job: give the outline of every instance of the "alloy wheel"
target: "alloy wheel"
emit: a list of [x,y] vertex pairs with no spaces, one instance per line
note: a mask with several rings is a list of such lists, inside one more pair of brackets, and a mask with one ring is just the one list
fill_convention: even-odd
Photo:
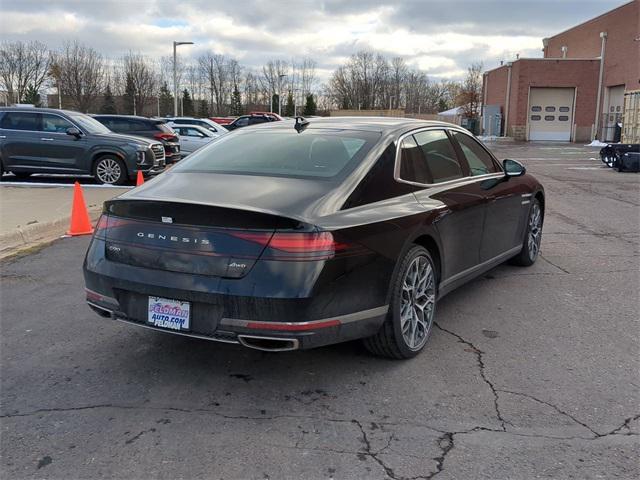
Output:
[[430,262],[426,256],[418,255],[411,263],[405,273],[402,285],[402,290],[400,310],[400,321],[403,338],[407,346],[412,350],[419,350],[423,346],[427,339],[432,326],[435,306],[435,282],[433,269]]
[[116,160],[110,158],[106,158],[99,162],[96,168],[96,175],[101,182],[107,184],[113,184],[117,182],[120,177],[122,173],[121,167]]
[[539,252],[542,232],[542,221],[541,210],[538,204],[534,202],[529,219],[529,226],[528,247],[529,255],[532,260],[536,259]]

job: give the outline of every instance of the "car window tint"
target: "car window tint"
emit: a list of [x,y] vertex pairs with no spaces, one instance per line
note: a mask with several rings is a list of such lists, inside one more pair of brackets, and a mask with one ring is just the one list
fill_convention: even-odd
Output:
[[426,158],[428,168],[431,178],[431,183],[438,183],[452,180],[463,177],[463,172],[452,144],[444,130],[427,130],[414,135],[416,141]]
[[[206,149],[191,156],[186,161],[182,161],[173,171],[212,172],[293,177],[306,177],[333,178],[353,169],[379,138],[379,133],[355,131],[344,131],[327,129],[317,130],[307,130],[299,134],[293,128],[289,130],[263,132],[259,129],[249,129],[243,133],[220,137]],[[350,141],[351,152],[345,147],[345,138]],[[359,149],[354,149],[355,141],[360,145]]]
[[268,120],[262,117],[258,117],[254,118],[251,118],[250,120],[250,124],[259,124],[268,122]]
[[472,176],[499,172],[498,169],[490,155],[476,140],[465,134],[460,132],[453,132],[453,136],[457,141],[468,163],[470,170]]
[[40,130],[39,114],[26,112],[6,112],[4,115],[0,124],[0,128],[19,130],[25,130],[36,131]]
[[123,119],[122,119],[117,118],[112,120],[111,124],[110,129],[116,132],[127,132],[131,130],[129,122]]
[[46,114],[42,114],[42,131],[48,132],[61,133],[66,133],[67,129],[74,127],[70,122],[63,118],[56,115],[48,114],[44,113]]
[[[394,181],[394,174],[396,151],[395,142],[391,142],[350,196],[343,206],[343,209],[351,208],[401,196],[412,192],[421,189],[421,187]],[[347,149],[348,141],[344,142]]]
[[247,126],[249,122],[249,119],[246,117],[242,118],[240,118],[235,122],[236,126],[240,127]]
[[400,172],[400,179],[423,184],[432,183],[430,178],[425,159],[420,149],[413,136],[409,136],[404,138],[401,145]]

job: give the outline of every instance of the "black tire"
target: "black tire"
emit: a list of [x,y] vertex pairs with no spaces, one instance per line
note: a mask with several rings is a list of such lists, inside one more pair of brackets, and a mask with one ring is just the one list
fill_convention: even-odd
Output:
[[32,174],[31,172],[12,172],[15,177],[19,179],[25,179],[29,178]]
[[[392,282],[392,291],[389,311],[385,322],[374,336],[362,340],[367,350],[375,355],[395,359],[407,359],[416,356],[425,346],[431,333],[435,314],[436,298],[437,273],[431,256],[427,250],[420,246],[414,246],[406,254],[402,260]],[[428,321],[424,321],[425,325],[419,329],[425,334],[420,337],[420,342],[413,346],[408,343],[403,332],[401,312],[406,291],[403,287],[409,271],[417,260],[419,270],[422,259],[426,260],[431,274],[431,286],[429,290],[433,296],[431,301],[425,305],[431,305],[428,315]],[[415,324],[414,331],[415,336],[419,324]],[[423,316],[423,321],[427,317]]]
[[94,162],[92,174],[98,183],[112,185],[122,185],[127,182],[128,176],[125,164],[117,157],[110,155],[106,155],[101,157]]
[[[539,199],[533,198],[527,219],[527,227],[525,233],[522,249],[516,256],[511,259],[511,263],[520,266],[530,266],[534,264],[539,255],[542,236],[543,212]],[[532,237],[532,230],[534,233]]]

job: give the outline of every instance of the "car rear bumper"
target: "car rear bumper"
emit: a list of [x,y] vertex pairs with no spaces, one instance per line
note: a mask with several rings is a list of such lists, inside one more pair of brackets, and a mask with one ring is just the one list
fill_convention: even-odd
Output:
[[146,295],[128,292],[121,298],[109,297],[86,288],[87,304],[102,317],[120,321],[157,331],[219,342],[240,344],[249,348],[273,352],[313,348],[371,336],[377,332],[384,321],[388,311],[388,305],[362,311],[315,320],[295,322],[279,322],[231,318],[221,315],[221,306],[199,302],[192,303],[193,312],[189,331],[170,330],[150,325],[146,320]]

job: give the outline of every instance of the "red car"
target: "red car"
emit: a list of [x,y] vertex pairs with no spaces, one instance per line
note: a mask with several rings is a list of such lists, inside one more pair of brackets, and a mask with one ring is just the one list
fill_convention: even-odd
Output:
[[236,117],[209,117],[210,119],[220,125],[227,125],[231,123],[235,120]]

